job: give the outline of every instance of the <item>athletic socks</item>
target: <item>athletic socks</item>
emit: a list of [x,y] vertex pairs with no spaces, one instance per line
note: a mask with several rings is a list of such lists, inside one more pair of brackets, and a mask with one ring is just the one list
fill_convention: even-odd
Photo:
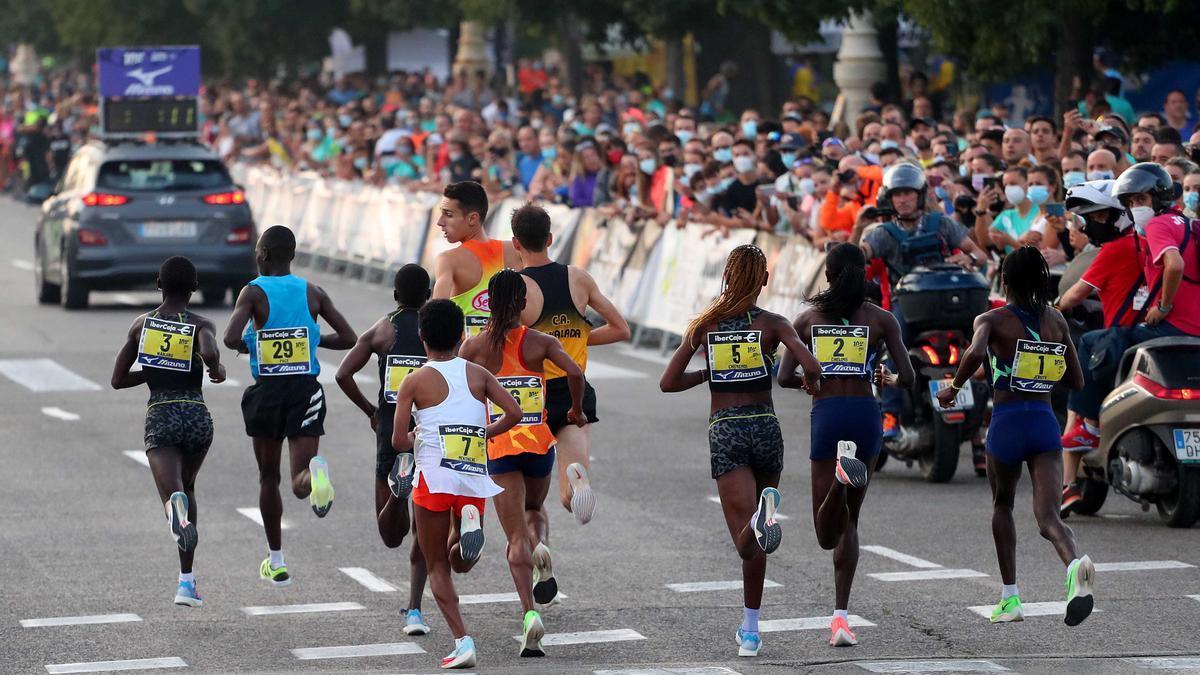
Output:
[[848,622],[849,618],[848,610],[844,609],[835,609],[834,618],[840,617]]
[[750,633],[757,633],[758,631],[759,609],[744,608],[744,618],[742,626],[743,632]]
[[179,575],[179,583],[194,583],[194,573],[185,573],[187,574],[181,572]]
[[1002,584],[1001,601],[1010,597],[1019,595],[1017,584]]
[[269,557],[271,568],[278,568],[284,566],[284,556],[282,550],[277,551],[273,550],[269,550]]

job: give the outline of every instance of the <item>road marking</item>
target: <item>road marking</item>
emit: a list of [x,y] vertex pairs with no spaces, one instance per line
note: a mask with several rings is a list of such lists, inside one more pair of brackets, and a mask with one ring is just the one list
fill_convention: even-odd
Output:
[[[831,615],[817,617],[765,620],[759,622],[759,632],[775,632],[828,629],[832,619]],[[877,625],[859,616],[850,614],[848,619],[849,627],[869,627]]]
[[145,304],[152,304],[148,301],[144,302],[129,293],[116,293],[111,296],[113,300],[121,304],[131,306],[139,306]]
[[1197,601],[1200,601],[1200,595],[1189,595],[1185,596]]
[[969,569],[944,569],[940,568],[922,571],[883,573],[870,573],[870,577],[883,581],[914,581],[944,579],[961,578],[987,577],[987,574]]
[[621,355],[648,362],[664,365],[670,362],[670,357],[655,350],[640,349],[627,345],[623,345],[614,350]]
[[52,359],[44,358],[24,358],[22,359],[0,359],[0,374],[34,392],[77,391],[98,391],[102,388],[96,383],[69,370]]
[[425,653],[425,650],[416,644],[408,642],[400,643],[380,643],[372,644],[292,649],[291,653],[299,660],[308,660],[329,659],[418,654]]
[[132,450],[123,451],[123,454],[132,460],[148,468],[150,466],[147,454],[145,451]]
[[592,361],[587,364],[586,379],[591,380],[614,379],[637,379],[647,377],[644,373],[630,369],[610,365],[596,361]]
[[[781,513],[777,511],[775,514],[775,519],[781,521],[790,520],[790,517]],[[712,495],[707,498],[710,502],[720,505],[721,503],[719,496]]]
[[362,605],[352,602],[339,602],[335,603],[321,603],[288,605],[244,607],[240,609],[248,616],[257,616],[330,612],[353,611],[365,609]]
[[[472,594],[459,596],[459,604],[482,604],[512,602],[519,602],[519,596],[514,592],[502,593]],[[560,592],[556,595],[555,600],[562,599],[567,599],[566,595]],[[430,592],[425,593],[432,597]]]
[[1127,519],[1131,518],[1131,515],[1127,514],[1097,514],[1097,517],[1104,519]]
[[[1060,616],[1065,614],[1067,602],[1063,601],[1053,601],[1049,602],[1037,602],[1021,603],[1024,617],[1049,616]],[[974,606],[967,608],[982,617],[990,619],[991,613],[994,607],[993,605],[987,605],[983,606]],[[1093,609],[1093,613],[1100,612],[1103,610],[1097,609]]]
[[142,618],[138,614],[126,613],[113,614],[57,617],[20,620],[21,627],[27,628],[74,625],[83,625],[117,623],[141,622]]
[[165,657],[142,659],[58,664],[44,666],[49,674],[74,673],[109,672],[120,671],[157,669],[166,668],[185,668],[189,665],[182,659],[178,657]]
[[79,415],[69,412],[57,407],[41,407],[41,412],[46,415],[53,418],[65,421],[77,421],[81,419]]
[[869,672],[882,673],[919,673],[942,672],[1005,672],[1009,669],[987,660],[945,660],[943,661],[886,661],[862,662],[855,664]]
[[[743,587],[743,580],[737,580],[733,581],[713,581],[678,583],[672,583],[666,584],[667,588],[675,592],[680,593],[732,590],[741,590]],[[770,580],[764,580],[763,588],[772,588],[781,587],[781,584]]]
[[1150,670],[1190,670],[1200,671],[1200,657],[1150,657],[1148,658],[1127,658],[1123,660],[1141,669]]
[[343,567],[339,570],[372,592],[395,592],[398,588],[378,577],[365,568],[357,567]]
[[[319,362],[320,370],[317,381],[324,385],[329,385],[336,384],[336,374],[339,366],[326,363],[327,362]],[[356,382],[367,385],[374,384],[378,384],[377,379],[361,371],[355,374],[354,378]]]
[[[236,509],[239,513],[261,526],[263,526],[264,522],[260,510],[256,507],[244,507]],[[282,530],[290,529],[290,523],[281,517],[280,526]]]
[[942,566],[932,562],[906,554],[884,546],[874,545],[862,545],[861,549],[914,567],[928,569],[937,569],[942,567]]
[[18,269],[26,271],[33,271],[35,268],[34,264],[30,261],[25,260],[21,259],[12,259],[11,262],[12,266]]
[[1109,562],[1101,563],[1095,563],[1095,567],[1096,571],[1112,572],[1121,571],[1130,571],[1176,569],[1183,569],[1194,568],[1194,565],[1174,560],[1160,560],[1156,561]]
[[593,671],[593,675],[742,675],[737,671],[723,667],[683,667],[681,668],[643,668],[616,670],[599,670]]
[[[631,629],[616,629],[614,630],[605,630],[548,634],[544,636],[542,642],[544,646],[560,646],[578,644],[605,643],[623,641],[646,640],[645,636]],[[522,636],[513,636],[513,640],[522,641]]]

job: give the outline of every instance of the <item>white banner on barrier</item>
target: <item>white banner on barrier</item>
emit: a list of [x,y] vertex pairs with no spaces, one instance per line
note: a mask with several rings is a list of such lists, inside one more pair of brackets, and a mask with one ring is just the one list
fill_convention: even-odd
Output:
[[761,302],[762,307],[790,319],[796,316],[808,306],[807,299],[820,288],[824,287],[824,253],[817,250],[808,242],[800,237],[791,237],[780,248],[771,268],[772,272],[765,292]]
[[726,256],[737,246],[753,242],[756,232],[748,229],[733,230],[724,235],[705,225],[689,225],[682,229],[669,225],[660,240],[661,256],[654,284],[643,295],[650,301],[645,314],[644,326],[682,335],[688,323],[720,294]]

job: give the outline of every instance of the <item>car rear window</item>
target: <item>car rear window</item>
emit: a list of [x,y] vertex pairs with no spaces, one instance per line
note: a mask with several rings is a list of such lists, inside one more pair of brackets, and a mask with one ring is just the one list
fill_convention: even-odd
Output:
[[1178,347],[1158,350],[1155,356],[1155,372],[1151,374],[1154,380],[1162,380],[1161,384],[1168,388],[1200,388],[1200,351],[1189,347]]
[[97,180],[97,187],[128,191],[170,191],[203,190],[226,187],[232,185],[232,180],[219,161],[211,160],[128,160],[107,162],[101,165]]

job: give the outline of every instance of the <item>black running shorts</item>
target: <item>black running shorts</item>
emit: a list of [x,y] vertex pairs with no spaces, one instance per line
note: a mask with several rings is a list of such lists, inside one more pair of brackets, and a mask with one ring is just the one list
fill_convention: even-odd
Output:
[[[546,401],[547,423],[552,433],[557,434],[560,430],[568,425],[567,416],[571,406],[571,396],[566,376],[547,380],[546,385]],[[585,389],[583,399],[583,411],[589,423],[595,423],[599,421],[596,412],[596,393],[589,381],[585,383]]]
[[247,436],[278,439],[301,437],[318,437],[324,435],[323,423],[327,407],[322,387],[315,376],[284,376],[262,377],[244,392],[241,404]]

